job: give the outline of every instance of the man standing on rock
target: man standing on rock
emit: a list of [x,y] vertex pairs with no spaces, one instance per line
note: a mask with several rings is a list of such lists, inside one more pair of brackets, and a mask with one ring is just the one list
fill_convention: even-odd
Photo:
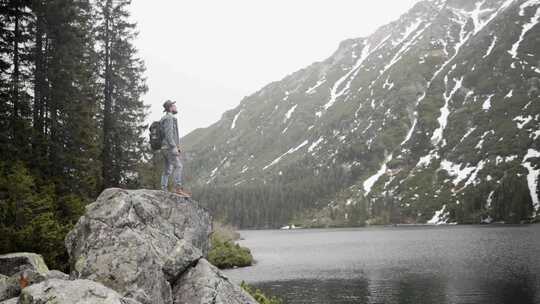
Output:
[[162,151],[164,159],[164,170],[161,179],[161,189],[168,192],[169,175],[173,174],[174,184],[174,192],[179,195],[185,197],[191,197],[191,193],[183,189],[182,184],[182,170],[183,168],[180,157],[181,149],[180,151],[178,126],[177,118],[173,115],[176,115],[178,111],[174,101],[167,100],[163,105],[165,114],[160,121],[160,125],[162,137]]

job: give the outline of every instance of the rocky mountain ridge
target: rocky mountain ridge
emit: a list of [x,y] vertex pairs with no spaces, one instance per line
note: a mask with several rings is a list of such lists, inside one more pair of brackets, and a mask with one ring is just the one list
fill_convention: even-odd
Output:
[[[539,214],[540,136],[540,0],[428,0],[418,2],[412,9],[397,20],[380,28],[368,37],[345,40],[331,57],[292,74],[243,99],[238,107],[225,113],[221,119],[209,128],[196,130],[183,138],[190,182],[206,200],[212,202],[212,190],[220,194],[225,187],[235,187],[235,191],[220,197],[220,204],[233,204],[232,210],[210,204],[209,208],[237,225],[249,227],[275,226],[294,221],[309,225],[361,225],[365,223],[474,223],[498,221],[512,222],[529,221]],[[234,213],[238,208],[257,208],[267,195],[283,197],[269,202],[265,209],[288,208],[287,212],[260,211],[242,216]]]

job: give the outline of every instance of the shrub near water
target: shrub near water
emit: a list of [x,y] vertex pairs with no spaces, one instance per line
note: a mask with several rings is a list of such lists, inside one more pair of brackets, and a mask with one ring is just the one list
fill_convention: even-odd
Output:
[[276,297],[268,297],[264,294],[263,294],[261,290],[257,289],[255,289],[244,282],[242,282],[240,286],[247,292],[258,302],[261,304],[283,304],[282,300]]
[[231,268],[236,267],[241,267],[252,266],[253,258],[249,249],[236,244],[231,240],[224,239],[218,234],[214,234],[211,239],[211,249],[208,256],[210,262],[217,267],[221,269]]

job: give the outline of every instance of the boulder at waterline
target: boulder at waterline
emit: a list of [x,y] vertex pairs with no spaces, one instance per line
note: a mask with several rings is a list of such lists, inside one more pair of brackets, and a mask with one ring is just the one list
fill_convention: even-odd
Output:
[[241,288],[233,283],[225,276],[221,272],[217,267],[213,266],[205,259],[200,259],[195,267],[191,268],[184,274],[180,278],[176,283],[173,291],[174,297],[174,304],[205,304],[209,303],[216,304],[258,304],[255,300]]
[[[95,202],[87,206],[85,215],[81,217],[76,225],[66,238],[66,246],[70,257],[71,277],[89,279],[99,282],[125,296],[143,303],[167,304],[172,303],[172,289],[170,280],[178,277],[202,255],[206,255],[209,247],[209,236],[211,232],[211,219],[207,212],[195,201],[162,191],[150,190],[127,190],[112,188],[104,191]],[[186,255],[186,247],[196,248],[201,254]]]

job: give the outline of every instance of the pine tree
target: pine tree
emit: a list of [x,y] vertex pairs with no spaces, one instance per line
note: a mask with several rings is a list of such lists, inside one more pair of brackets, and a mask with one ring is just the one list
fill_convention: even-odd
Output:
[[[144,130],[145,108],[140,97],[146,90],[143,75],[144,65],[137,57],[132,41],[135,36],[135,25],[128,22],[127,1],[106,1],[95,5],[93,0],[0,0],[0,152],[2,156],[0,160],[0,253],[16,251],[31,251],[43,254],[48,264],[54,268],[67,269],[67,255],[62,245],[65,234],[84,211],[84,206],[96,196],[102,185],[124,184],[139,185],[139,179],[135,173],[144,150],[142,135]],[[100,156],[105,149],[111,163],[102,167],[110,168],[110,172],[101,173],[102,164]],[[101,175],[111,177],[105,184],[101,182]],[[104,135],[99,131],[106,125]]]
[[142,61],[136,57],[137,53],[132,41],[136,37],[135,24],[130,22],[128,8],[132,1],[126,0],[113,1],[105,0],[97,3],[98,10],[100,17],[100,24],[98,28],[98,40],[101,46],[100,56],[102,63],[103,93],[103,108],[102,123],[103,127],[102,168],[103,188],[123,184],[129,184],[131,179],[135,177],[137,164],[142,160],[144,145],[143,133],[145,128],[144,121],[146,114],[146,109],[141,98],[147,89],[143,75],[145,69]]
[[98,181],[99,171],[97,143],[98,141],[96,120],[98,100],[98,88],[96,84],[97,72],[97,58],[94,49],[93,21],[94,16],[92,7],[89,0],[55,0],[44,2],[34,2],[34,9],[36,16],[36,40],[43,40],[46,46],[37,42],[34,53],[36,62],[34,92],[34,134],[33,145],[37,161],[35,165],[46,179],[54,181],[59,195],[75,194],[87,199],[95,195]]
[[31,38],[30,33],[32,18],[29,0],[0,1],[0,11],[2,11],[2,22],[0,50],[1,59],[0,66],[0,94],[2,98],[2,104],[0,109],[2,118],[2,152],[10,156],[14,160],[28,158],[30,153],[27,145],[29,134],[30,118],[30,98],[29,94],[31,62],[30,47]]

